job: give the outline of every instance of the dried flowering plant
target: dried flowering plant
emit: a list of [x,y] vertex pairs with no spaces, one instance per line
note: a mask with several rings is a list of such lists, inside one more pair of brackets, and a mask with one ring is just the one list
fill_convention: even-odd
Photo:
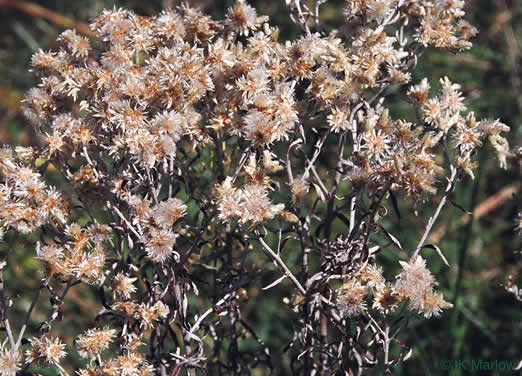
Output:
[[[456,51],[470,48],[476,29],[464,20],[463,0],[349,0],[345,2],[344,23],[338,30],[325,30],[320,24],[320,7],[326,0],[316,0],[313,10],[299,0],[287,0],[293,19],[304,31],[299,39],[281,44],[278,29],[242,0],[238,0],[219,22],[186,5],[148,18],[123,9],[105,10],[91,25],[98,39],[94,44],[71,29],[59,35],[59,51],[37,52],[32,59],[32,70],[42,81],[25,96],[25,114],[42,138],[42,146],[31,148],[5,147],[0,150],[0,231],[39,234],[33,248],[42,270],[42,281],[20,329],[10,326],[8,297],[0,284],[3,328],[7,336],[0,350],[0,375],[14,375],[37,366],[56,367],[63,376],[73,372],[61,363],[74,350],[86,362],[77,375],[112,375],[245,374],[256,368],[275,374],[272,350],[256,332],[255,324],[243,312],[248,307],[250,287],[269,295],[272,288],[287,288],[288,299],[281,309],[294,318],[293,339],[284,350],[293,374],[361,374],[378,364],[387,373],[412,354],[408,345],[400,340],[401,330],[412,316],[436,317],[452,305],[436,290],[437,283],[421,253],[428,246],[447,263],[442,249],[425,241],[460,178],[474,175],[476,152],[487,138],[504,168],[511,153],[504,134],[510,129],[498,120],[478,120],[467,108],[459,85],[441,77],[439,93],[433,96],[427,79],[411,83],[411,72],[426,47]],[[60,339],[57,328],[69,290],[80,284],[91,286],[103,304],[94,321],[69,347]],[[399,198],[412,201],[417,209],[429,201],[438,205],[426,224],[415,249],[403,250],[399,234],[390,234],[381,221]],[[402,90],[418,117],[415,122],[392,118],[387,94],[389,89]],[[26,339],[33,309],[47,293],[52,304],[48,318]],[[378,255],[402,250],[397,276],[379,266]],[[50,166],[62,173],[71,190],[64,193],[44,182]],[[277,270],[253,265],[249,254],[263,252]],[[274,276],[273,283],[259,285],[264,275]]]

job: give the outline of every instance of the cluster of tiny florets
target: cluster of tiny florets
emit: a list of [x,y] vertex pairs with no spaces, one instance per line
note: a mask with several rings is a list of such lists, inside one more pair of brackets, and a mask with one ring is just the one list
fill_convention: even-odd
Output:
[[[355,356],[358,349],[381,345],[389,351],[389,330],[400,305],[429,318],[452,306],[434,289],[436,282],[419,253],[432,223],[409,262],[399,262],[403,269],[394,281],[387,280],[375,257],[387,247],[401,248],[400,241],[379,224],[389,197],[397,210],[396,194],[420,202],[437,193],[445,176],[449,180],[440,210],[462,172],[474,177],[476,151],[489,139],[503,168],[512,154],[504,134],[510,129],[498,120],[478,120],[467,110],[463,87],[442,77],[439,94],[433,97],[428,79],[412,82],[411,70],[424,46],[455,50],[467,49],[476,30],[464,20],[463,0],[346,0],[342,28],[331,32],[319,27],[320,17],[299,1],[287,1],[293,17],[306,33],[292,41],[280,42],[279,31],[243,0],[236,0],[220,22],[187,5],[148,18],[123,9],[105,10],[90,24],[99,42],[95,43],[69,29],[58,37],[56,51],[34,53],[30,67],[41,81],[25,95],[25,114],[42,140],[42,148],[0,148],[0,242],[8,231],[35,235],[34,246],[43,276],[40,287],[51,294],[52,315],[41,324],[43,336],[32,338],[25,354],[11,336],[0,346],[0,375],[13,376],[25,366],[54,366],[65,376],[66,345],[48,332],[62,315],[65,296],[76,284],[85,283],[102,299],[95,326],[76,336],[75,349],[90,364],[76,372],[79,376],[108,375],[141,376],[201,372],[244,373],[246,364],[266,362],[272,370],[269,350],[242,315],[240,305],[263,268],[250,267],[250,252],[260,246],[282,276],[256,292],[287,283],[296,289],[290,300],[298,317],[290,349],[307,374],[330,374],[328,364],[359,363],[359,371],[371,365],[367,360],[381,358],[368,352]],[[385,93],[391,85],[402,91],[419,116],[412,122],[392,118]],[[44,175],[50,170],[60,172],[71,194],[45,184]],[[253,337],[262,350],[254,356],[243,352],[243,338]],[[233,360],[221,361],[224,337],[234,351]],[[201,303],[208,292],[209,308]],[[278,238],[277,250],[268,244]],[[394,360],[384,365],[390,373]],[[0,274],[7,263],[0,261]],[[356,325],[357,338],[350,335]],[[383,246],[382,237],[392,241]]]
[[105,236],[94,233],[99,226],[91,226],[88,228],[83,228],[75,222],[64,229],[67,241],[61,244],[37,244],[37,258],[41,261],[44,272],[48,280],[57,278],[63,281],[82,281],[91,284],[99,284],[103,275],[107,254],[107,246],[110,244],[109,239],[110,232]]
[[0,368],[2,376],[15,376],[20,369],[22,359],[21,355],[17,350],[12,348],[10,349],[4,349],[4,344],[0,348]]
[[[402,302],[407,301],[411,310],[416,313],[422,313],[427,318],[434,316],[439,316],[443,309],[451,308],[452,304],[445,301],[442,295],[433,291],[436,284],[435,278],[426,267],[426,262],[418,255],[408,263],[400,261],[403,270],[397,277],[396,283],[386,282],[379,267],[370,264],[366,266],[353,278],[345,282],[337,291],[337,303],[341,312],[346,316],[353,317],[367,312],[370,307],[383,314],[388,314],[394,311]],[[366,302],[370,296],[373,303],[369,307]]]
[[83,334],[77,337],[76,342],[76,346],[81,357],[92,359],[100,355],[104,350],[108,349],[111,343],[114,342],[116,331],[113,329],[103,328],[105,329],[89,329]]
[[433,315],[437,316],[441,314],[442,309],[451,308],[452,304],[445,301],[442,295],[437,293],[433,289],[436,283],[434,277],[426,267],[426,261],[420,256],[411,259],[408,263],[400,261],[403,270],[399,275],[395,285],[395,289],[399,295],[408,299],[411,309],[418,312],[423,313],[425,317],[429,318]]
[[58,338],[51,339],[46,337],[44,338],[34,338],[31,342],[32,348],[26,352],[26,362],[31,364],[38,363],[44,365],[59,365],[61,361],[67,354],[65,350],[66,345]]
[[52,223],[60,227],[65,226],[70,210],[68,202],[57,189],[46,185],[42,176],[31,164],[38,154],[31,148],[18,147],[14,150],[7,148],[0,148],[0,235],[6,229],[12,228],[21,233],[28,234],[43,225]]

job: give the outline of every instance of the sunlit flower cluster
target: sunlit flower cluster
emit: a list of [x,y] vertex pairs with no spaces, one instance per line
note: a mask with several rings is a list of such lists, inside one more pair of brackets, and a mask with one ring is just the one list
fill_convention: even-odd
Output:
[[[25,95],[25,114],[43,140],[42,148],[0,148],[0,241],[7,231],[31,234],[43,276],[40,289],[51,294],[51,317],[42,323],[42,337],[33,337],[25,354],[11,337],[0,349],[0,375],[14,376],[24,365],[54,366],[65,376],[61,363],[66,355],[66,344],[48,333],[62,316],[66,295],[75,285],[83,283],[100,299],[95,325],[75,338],[76,351],[90,363],[76,372],[79,376],[108,375],[140,376],[190,373],[199,367],[203,373],[227,374],[264,359],[270,352],[239,309],[253,285],[257,296],[280,284],[294,288],[288,300],[297,316],[290,352],[297,351],[295,361],[309,364],[306,374],[329,374],[327,364],[360,363],[361,369],[370,366],[369,359],[381,359],[375,346],[389,345],[388,326],[404,310],[430,318],[451,307],[434,288],[437,283],[419,253],[425,239],[394,281],[386,277],[375,256],[389,247],[401,248],[400,239],[388,232],[379,220],[387,214],[388,199],[397,210],[396,194],[420,204],[440,191],[441,182],[448,184],[441,208],[462,172],[473,177],[476,150],[488,139],[504,168],[512,155],[505,134],[510,129],[498,120],[478,120],[466,109],[465,89],[444,76],[440,81],[440,93],[433,97],[428,79],[412,82],[411,70],[424,46],[456,50],[467,49],[476,30],[464,20],[463,0],[361,0],[345,2],[342,29],[331,31],[319,27],[320,18],[298,0],[287,1],[294,19],[305,33],[293,41],[280,42],[279,30],[243,0],[237,0],[219,22],[186,4],[151,17],[116,8],[104,11],[90,24],[98,39],[94,43],[70,29],[58,36],[56,51],[34,53],[30,66],[41,81]],[[401,90],[418,116],[415,122],[392,118],[386,90]],[[67,182],[63,192],[46,184],[43,176],[56,170]],[[266,268],[253,265],[251,254],[261,249],[273,264]],[[263,355],[242,352],[243,338],[255,338]],[[234,352],[234,365],[221,360],[224,337]],[[266,271],[283,274],[261,289],[257,284]],[[355,355],[360,347],[376,353]],[[369,336],[376,339],[356,347]],[[388,373],[395,362],[384,364]]]
[[435,292],[433,288],[436,283],[434,277],[426,267],[426,262],[420,255],[412,259],[408,263],[400,261],[403,270],[399,275],[395,287],[398,294],[408,299],[411,309],[423,313],[425,317],[429,318],[433,315],[437,316],[441,314],[442,309],[451,308],[452,304],[445,301],[442,295]]
[[[403,302],[407,301],[411,310],[416,313],[421,313],[427,318],[440,315],[443,309],[451,308],[452,304],[446,302],[441,294],[434,291],[435,279],[426,266],[425,260],[418,256],[408,263],[400,261],[403,270],[397,277],[395,283],[385,281],[381,269],[373,265],[367,265],[363,270],[341,286],[337,291],[337,303],[341,312],[348,317],[354,317],[367,312],[370,308],[384,315],[390,314]],[[367,300],[372,300],[371,305],[367,304]]]
[[21,233],[28,233],[45,224],[52,223],[59,227],[64,227],[69,214],[69,207],[68,202],[58,190],[53,187],[46,186],[42,176],[32,165],[37,156],[37,152],[31,148],[18,147],[13,150],[9,148],[0,148],[0,233],[7,229],[12,228]]
[[48,280],[57,279],[70,282],[81,281],[91,284],[99,284],[103,275],[107,254],[107,247],[110,243],[108,234],[104,236],[95,233],[96,229],[100,227],[95,225],[88,228],[82,228],[78,223],[72,223],[65,228],[65,241],[61,244],[45,244],[37,243],[36,254],[37,258],[41,261],[43,270]]
[[50,339],[47,337],[43,338],[34,338],[31,342],[32,348],[26,352],[26,362],[31,364],[38,363],[46,365],[59,365],[60,361],[68,354],[65,351],[65,344],[63,344],[59,338]]

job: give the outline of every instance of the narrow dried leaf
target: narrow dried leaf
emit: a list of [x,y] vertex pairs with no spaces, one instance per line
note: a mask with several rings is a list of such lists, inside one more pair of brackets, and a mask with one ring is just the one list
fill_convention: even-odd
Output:
[[388,190],[392,204],[392,205],[397,216],[399,222],[400,222],[401,216],[397,200],[392,190]]
[[406,354],[402,356],[402,360],[405,361],[406,361],[411,357],[412,353],[412,349],[410,348]]
[[437,245],[433,244],[428,244],[423,247],[424,248],[429,248],[433,249],[438,253],[445,265],[449,267],[449,264],[446,258],[443,254],[441,250]]
[[402,250],[403,249],[401,244],[399,240],[385,229],[383,226],[379,225],[377,226],[382,229],[386,235],[398,248]]
[[312,183],[316,191],[322,202],[326,202],[327,201],[322,190],[318,184]]

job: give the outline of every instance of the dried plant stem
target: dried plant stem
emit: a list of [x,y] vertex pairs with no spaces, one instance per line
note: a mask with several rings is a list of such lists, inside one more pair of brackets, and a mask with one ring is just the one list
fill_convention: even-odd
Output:
[[[348,236],[350,236],[354,230],[355,224],[356,206],[357,198],[358,200],[357,194],[351,198],[350,207],[350,212],[349,229]],[[351,130],[353,146],[353,152],[355,153],[359,152],[359,144],[357,140],[357,122],[352,119],[351,122]],[[353,112],[351,116],[353,118]]]
[[201,227],[192,245],[186,253],[181,257],[179,265],[184,265],[185,263],[196,249],[198,244],[206,230],[208,225],[209,225],[216,213],[214,210],[207,218]]
[[429,235],[440,213],[453,189],[457,174],[457,170],[454,166],[450,166],[451,170],[451,175],[448,181],[445,193],[442,198],[433,216],[429,220],[423,235],[420,240],[417,246],[413,255],[413,258],[415,258],[423,247],[425,242]]
[[[477,219],[483,217],[488,214],[497,209],[501,206],[507,201],[513,198],[520,188],[520,184],[514,184],[506,187],[501,190],[495,194],[478,204],[473,211],[473,219]],[[470,217],[466,215],[461,218],[460,223],[465,224],[470,221]]]
[[342,174],[342,165],[345,143],[345,138],[346,134],[342,133],[339,139],[338,146],[338,152],[336,170],[334,183],[332,188],[328,195],[327,200],[328,198],[327,215],[325,225],[325,239],[329,240],[331,235],[331,229],[332,223],[335,218],[335,214],[334,212],[336,196],[337,191]]
[[96,171],[96,166],[91,159],[88,153],[86,146],[83,146],[83,150],[82,148],[83,153],[82,153],[84,157],[85,157],[93,172],[96,178],[99,179],[100,176],[97,170]]
[[195,323],[191,328],[187,335],[188,338],[192,338],[197,331],[199,329],[201,324],[207,316],[211,314],[215,309],[225,303],[232,295],[231,293],[228,293],[213,306],[206,311],[199,317]]
[[275,253],[271,248],[263,239],[260,235],[258,231],[255,232],[258,237],[258,239],[264,249],[283,271],[292,281],[298,289],[302,295],[306,295],[306,291],[299,281],[297,279],[283,261],[278,254]]
[[30,317],[37,303],[40,296],[41,292],[45,285],[43,282],[38,289],[31,303],[31,305],[29,309],[26,314],[23,325],[20,331],[16,344],[16,348],[19,348],[21,344],[22,339],[26,329],[29,322]]
[[319,12],[319,8],[322,2],[321,0],[316,0],[314,6],[314,19],[315,25],[317,30],[320,31],[320,25]]
[[335,187],[337,187],[341,179],[342,175],[342,168],[344,151],[345,147],[346,133],[342,133],[341,136],[339,140],[338,157],[337,167],[335,177]]
[[129,228],[137,238],[138,240],[142,238],[140,234],[136,231],[132,225],[128,220],[121,212],[116,206],[110,204],[110,202],[107,202],[107,206],[109,209],[113,209],[118,215],[120,218]]
[[[420,49],[429,45],[466,50],[471,27],[460,20],[464,13],[457,1],[454,14],[431,13],[428,6],[419,5],[423,12],[409,12],[407,2],[383,2],[377,11],[347,1],[342,18],[355,33],[339,33],[320,26],[320,6],[329,0],[285,0],[295,21],[305,30],[303,37],[284,45],[278,42],[278,32],[245,1],[239,0],[227,11],[225,21],[215,21],[186,5],[149,18],[123,9],[106,10],[90,24],[104,44],[94,46],[76,31],[63,32],[58,39],[59,52],[37,51],[30,62],[42,82],[27,93],[24,111],[46,143],[37,148],[2,148],[0,196],[9,206],[0,214],[1,228],[25,234],[44,226],[37,253],[45,274],[15,343],[6,314],[11,301],[0,284],[2,316],[10,344],[19,352],[42,296],[50,291],[50,317],[41,321],[42,336],[62,318],[65,295],[74,302],[70,288],[78,283],[96,284],[101,305],[94,328],[77,337],[78,354],[91,360],[90,368],[70,373],[127,366],[121,354],[141,360],[134,373],[181,374],[244,374],[262,367],[275,372],[269,349],[241,317],[249,292],[260,258],[276,267],[263,292],[284,283],[292,310],[293,338],[286,348],[293,373],[306,375],[359,374],[377,361],[388,375],[397,362],[407,360],[394,347],[407,347],[395,339],[398,297],[404,297],[412,314],[437,315],[450,306],[435,290],[436,281],[421,256],[404,264],[395,281],[384,274],[376,254],[394,245],[402,250],[399,240],[379,222],[389,213],[383,201],[391,190],[414,199],[435,197],[432,218],[426,218],[414,256],[424,247],[456,183],[457,169],[450,163],[438,166],[442,139],[445,159],[471,168],[479,141],[494,134],[492,142],[504,165],[509,152],[507,140],[499,134],[509,131],[500,121],[486,121],[471,138],[460,125],[475,122],[472,113],[465,117],[460,86],[442,78],[440,96],[430,98],[428,79],[410,87],[406,93],[423,116],[417,124],[392,118],[386,104],[390,85],[408,83]],[[65,23],[64,19],[26,1],[0,0],[0,6]],[[40,179],[52,162],[70,182],[74,192],[60,192]],[[96,332],[108,338],[94,351],[82,351],[83,342]],[[107,216],[90,208],[84,197],[103,204]],[[449,183],[436,197],[434,182],[442,175]],[[110,358],[101,353],[117,341],[121,348]],[[415,25],[446,25],[418,33]],[[48,162],[34,166],[32,155],[43,156]],[[249,336],[258,342],[256,348],[242,342]],[[25,358],[49,358],[32,350]],[[455,38],[440,38],[455,26]],[[385,234],[392,242],[382,246],[379,234]],[[148,345],[149,350],[142,354],[136,341]],[[448,137],[455,138],[455,148],[448,149]],[[50,364],[65,356],[59,349]],[[50,345],[66,348],[58,337]],[[27,371],[33,360],[20,359]],[[261,250],[267,257],[250,254]],[[390,203],[397,209],[395,194]],[[300,249],[291,257],[289,249]],[[115,339],[121,327],[121,341]]]
[[384,330],[383,348],[384,352],[384,364],[385,368],[388,368],[389,360],[389,348],[390,342],[389,331],[389,327],[387,324]]
[[16,348],[14,339],[8,318],[6,298],[4,292],[3,267],[0,271],[0,296],[1,306],[2,312],[1,312],[3,324],[5,329],[7,333],[9,342],[12,349]]
[[313,165],[314,165],[316,160],[321,153],[321,151],[326,139],[330,132],[325,132],[320,139],[316,142],[315,147],[315,152],[304,171],[303,178],[306,179],[309,177],[310,170]]
[[57,367],[60,371],[60,375],[69,376],[69,374],[58,362],[56,365]]
[[253,146],[249,146],[243,153],[240,159],[240,161],[237,168],[234,173],[232,178],[232,182],[234,182],[237,178],[243,167],[248,160],[248,158],[250,155],[250,151],[252,147]]
[[[328,320],[327,316],[323,313],[321,313],[320,326],[320,333],[322,344],[323,346],[327,347],[328,345]],[[325,372],[328,368],[328,357],[326,353],[322,353],[322,367]]]
[[433,243],[438,243],[448,230],[454,231],[458,228],[467,224],[472,219],[476,220],[486,216],[500,207],[513,198],[516,193],[520,190],[520,184],[514,184],[506,187],[484,200],[473,209],[472,215],[464,214],[457,223],[457,224],[449,229],[446,224],[440,224],[431,234],[428,238],[428,242]]
[[74,28],[80,33],[91,38],[96,38],[96,34],[91,30],[88,24],[76,21],[72,19],[63,16],[40,5],[33,3],[22,1],[4,0],[0,0],[0,7],[13,9],[29,15],[34,18],[43,18],[62,28]]
[[289,185],[291,185],[294,183],[294,179],[292,169],[290,156],[292,148],[297,146],[297,147],[303,143],[302,139],[297,139],[289,145],[286,156],[287,158],[286,162],[287,176],[288,174]]
[[320,177],[315,167],[316,166],[312,166],[311,170],[314,177],[316,181],[323,193],[323,194],[328,195],[328,190]]
[[[307,34],[311,34],[310,29],[308,23],[308,18],[303,11],[301,3],[301,0],[293,0],[292,3],[294,4],[295,8],[291,8],[292,10],[296,9],[293,13],[297,13],[297,22],[303,29]],[[295,19],[295,15],[291,15],[294,17]]]
[[355,224],[356,204],[357,196],[355,196],[351,198],[350,207],[350,212],[349,227],[348,236],[350,236],[354,230]]

